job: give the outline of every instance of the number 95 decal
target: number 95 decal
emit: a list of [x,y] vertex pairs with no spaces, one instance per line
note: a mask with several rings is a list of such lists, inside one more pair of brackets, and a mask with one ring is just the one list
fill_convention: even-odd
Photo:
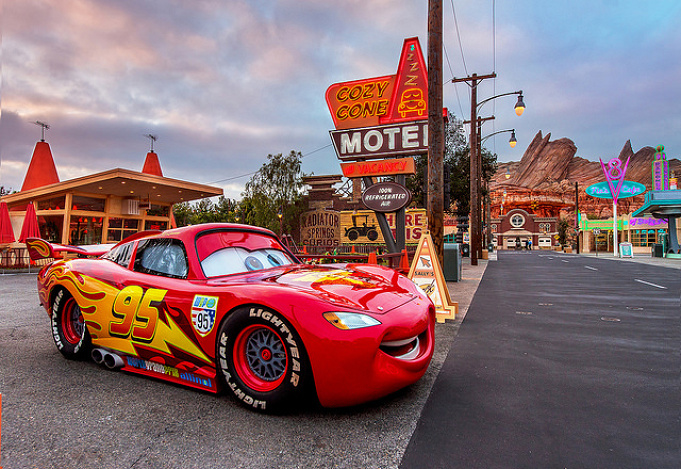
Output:
[[195,295],[192,305],[191,316],[193,327],[199,335],[203,337],[207,335],[212,331],[214,326],[218,301],[218,297],[214,297],[199,295]]
[[151,302],[158,303],[162,301],[167,291],[153,288],[149,288],[146,292],[139,286],[128,286],[121,290],[114,300],[112,313],[114,318],[109,325],[109,332],[113,337],[127,338],[131,336],[132,340],[143,343],[150,343],[153,339],[158,318],[158,309]]

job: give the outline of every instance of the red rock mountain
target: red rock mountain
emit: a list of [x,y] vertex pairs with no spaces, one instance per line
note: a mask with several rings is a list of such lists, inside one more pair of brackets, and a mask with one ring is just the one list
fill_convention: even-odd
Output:
[[[575,183],[578,183],[580,195],[580,210],[606,216],[612,212],[612,203],[606,199],[596,199],[585,194],[584,189],[592,184],[606,180],[599,161],[591,161],[575,156],[577,148],[573,141],[566,138],[550,141],[550,132],[545,136],[539,131],[525,152],[520,162],[500,163],[490,185],[492,211],[495,216],[499,215],[503,196],[504,212],[511,208],[519,207],[542,216],[558,216],[561,211],[565,215],[574,210],[575,196]],[[624,163],[630,157],[629,164],[627,168],[626,179],[644,184],[650,190],[652,183],[652,163],[656,149],[646,146],[634,153],[630,141],[627,140],[618,157]],[[639,207],[643,202],[643,196],[627,199],[621,199],[618,205],[618,213],[622,209],[630,211]],[[668,158],[670,170],[681,177],[681,160]]]

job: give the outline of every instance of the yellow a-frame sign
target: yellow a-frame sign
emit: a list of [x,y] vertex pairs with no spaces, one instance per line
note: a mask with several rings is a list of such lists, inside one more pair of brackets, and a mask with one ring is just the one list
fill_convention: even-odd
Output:
[[436,318],[438,322],[444,323],[446,319],[454,319],[458,311],[458,303],[452,301],[448,291],[442,270],[437,256],[433,249],[433,241],[428,231],[420,239],[410,270],[408,277],[418,286],[425,291],[434,303],[436,310]]

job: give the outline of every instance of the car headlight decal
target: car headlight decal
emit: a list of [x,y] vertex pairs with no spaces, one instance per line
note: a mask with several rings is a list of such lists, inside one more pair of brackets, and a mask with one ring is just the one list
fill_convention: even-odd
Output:
[[327,312],[322,314],[326,320],[339,329],[350,330],[373,326],[381,324],[377,319],[362,313],[338,312]]

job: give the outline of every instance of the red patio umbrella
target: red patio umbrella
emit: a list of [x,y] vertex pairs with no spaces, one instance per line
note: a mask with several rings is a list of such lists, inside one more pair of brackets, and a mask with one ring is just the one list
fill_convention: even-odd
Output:
[[30,237],[40,238],[39,226],[37,217],[35,209],[33,203],[28,203],[25,216],[22,226],[19,242],[24,243],[26,239]]
[[0,243],[10,243],[15,242],[15,239],[11,222],[9,215],[9,211],[6,202],[0,202]]

